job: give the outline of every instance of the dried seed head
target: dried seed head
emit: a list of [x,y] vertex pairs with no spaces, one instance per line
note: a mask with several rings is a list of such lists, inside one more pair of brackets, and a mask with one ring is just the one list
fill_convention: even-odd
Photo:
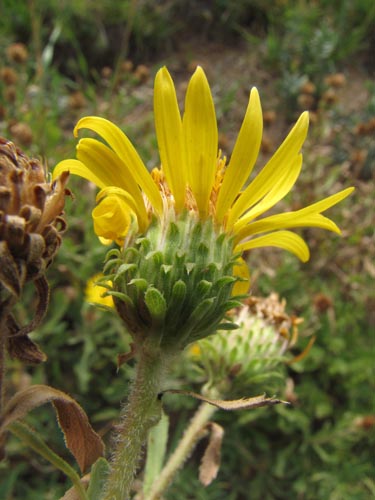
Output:
[[16,72],[13,68],[9,67],[2,67],[0,71],[0,78],[4,83],[6,86],[13,85],[18,82],[18,76]]
[[10,45],[9,45],[6,50],[6,54],[9,60],[16,63],[25,63],[28,58],[28,51],[26,46],[22,43],[14,43]]
[[[38,160],[29,158],[11,142],[0,137],[0,319],[5,328],[3,333],[7,338],[7,349],[10,356],[26,363],[39,363],[45,360],[46,356],[28,336],[40,323],[47,309],[49,294],[48,284],[43,274],[55,255],[61,243],[61,234],[65,227],[65,222],[62,217],[65,197],[68,192],[65,186],[69,174],[65,172],[52,183],[47,181],[44,167]],[[20,326],[12,314],[12,307],[20,298],[24,286],[27,281],[33,281],[39,299],[35,311],[34,317],[28,325]]]
[[13,124],[10,128],[10,132],[12,136],[16,141],[24,146],[30,146],[32,143],[33,139],[33,135],[31,127],[27,124],[22,122],[20,122]]
[[337,74],[328,75],[325,80],[326,84],[332,87],[337,88],[343,87],[346,83],[346,78],[344,74],[342,73],[335,73]]
[[5,259],[16,272],[15,276],[10,276],[2,265],[0,272],[0,298],[5,289],[12,294],[19,295],[26,281],[33,280],[42,275],[56,253],[61,243],[61,233],[65,226],[65,222],[62,216],[66,192],[65,186],[68,175],[63,173],[54,183],[47,183],[45,169],[39,160],[29,158],[11,142],[0,137],[0,231],[1,263]]

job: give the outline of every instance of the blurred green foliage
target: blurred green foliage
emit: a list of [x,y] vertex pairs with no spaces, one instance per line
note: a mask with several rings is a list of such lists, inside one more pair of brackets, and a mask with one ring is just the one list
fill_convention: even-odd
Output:
[[[279,104],[288,118],[296,114],[301,85],[308,81],[316,85],[314,110],[321,114],[304,148],[304,168],[297,187],[281,209],[306,204],[354,183],[357,189],[354,195],[330,212],[344,232],[344,239],[312,230],[303,232],[313,252],[309,263],[302,266],[292,256],[275,252],[254,252],[248,257],[253,277],[252,293],[265,295],[274,290],[287,299],[289,311],[306,318],[299,331],[317,335],[317,340],[308,358],[288,368],[287,397],[294,401],[293,408],[281,407],[234,414],[215,413],[225,430],[222,465],[218,478],[206,489],[197,480],[197,468],[204,449],[202,443],[165,497],[171,499],[227,500],[290,499],[365,500],[375,495],[372,455],[375,443],[374,378],[374,279],[373,184],[374,143],[367,131],[375,109],[375,88],[369,77],[362,89],[371,97],[353,113],[344,100],[328,107],[318,101],[326,89],[325,77],[361,60],[368,72],[371,49],[371,26],[374,22],[374,6],[372,0],[307,2],[243,0],[184,1],[104,1],[2,0],[0,23],[0,68],[11,67],[18,73],[11,101],[9,86],[0,78],[0,133],[17,142],[12,126],[20,121],[31,128],[33,140],[21,145],[27,153],[43,156],[50,166],[74,154],[73,126],[81,115],[100,114],[117,122],[129,135],[150,167],[157,161],[151,110],[151,83],[135,72],[138,63],[160,63],[178,47],[180,56],[192,37],[203,43],[248,44],[248,51],[258,50],[258,63],[274,82],[270,92],[280,95]],[[117,369],[116,355],[129,350],[129,340],[117,316],[91,308],[84,300],[86,281],[100,270],[106,252],[93,233],[91,215],[96,193],[86,183],[73,178],[70,187],[75,195],[65,206],[69,225],[60,253],[48,273],[52,291],[49,312],[43,326],[32,335],[48,355],[48,362],[36,368],[11,364],[10,388],[14,390],[29,383],[47,383],[76,397],[86,410],[94,426],[107,436],[127,391],[132,364]],[[63,477],[13,439],[9,441],[8,458],[0,464],[0,497],[6,499],[57,499],[67,488]],[[170,396],[165,399],[173,430],[169,445],[172,450],[194,408],[194,401]],[[69,460],[50,408],[31,413],[30,422],[41,430],[53,448]],[[4,55],[10,42],[25,42],[31,54],[22,65],[13,63]],[[221,88],[218,116],[224,120],[227,110],[236,106],[236,90]],[[28,289],[16,315],[26,324],[35,299]],[[171,373],[170,385],[194,386],[194,377],[176,368],[177,383]],[[136,65],[120,76],[120,65],[130,58]],[[101,70],[106,66],[111,70],[106,77]]]

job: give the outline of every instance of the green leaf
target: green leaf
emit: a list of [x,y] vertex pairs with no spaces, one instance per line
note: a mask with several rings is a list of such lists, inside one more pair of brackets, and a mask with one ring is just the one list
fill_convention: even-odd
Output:
[[87,493],[89,500],[100,500],[103,498],[102,491],[105,481],[107,475],[109,471],[109,465],[106,459],[102,457],[96,461],[92,467],[90,477],[90,481]]
[[148,437],[147,450],[147,456],[144,477],[143,489],[145,496],[149,492],[154,481],[159,475],[164,463],[165,456],[168,437],[169,419],[167,415],[162,412],[162,416],[158,424],[151,429]]

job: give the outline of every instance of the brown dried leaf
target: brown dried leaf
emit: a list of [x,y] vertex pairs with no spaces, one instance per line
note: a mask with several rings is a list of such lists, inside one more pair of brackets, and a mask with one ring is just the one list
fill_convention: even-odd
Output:
[[41,323],[45,315],[48,308],[50,292],[48,283],[44,275],[34,280],[34,284],[38,295],[38,303],[36,307],[35,315],[31,322],[27,325],[19,329],[16,333],[17,336],[23,336],[28,334],[35,330]]
[[255,397],[246,398],[242,398],[237,400],[221,400],[211,399],[204,396],[200,394],[189,391],[179,390],[174,390],[170,389],[162,392],[167,393],[180,394],[190,396],[215,406],[221,409],[229,411],[252,409],[265,406],[270,406],[282,403],[283,404],[289,404],[291,403],[274,398],[268,398],[263,395]]
[[16,420],[21,419],[30,411],[39,406],[46,403],[51,402],[55,407],[59,424],[64,434],[66,445],[75,458],[82,472],[95,462],[104,452],[104,445],[98,434],[93,430],[83,409],[75,400],[63,392],[48,386],[42,385],[34,385],[18,393],[10,399],[4,410],[0,428],[0,435],[5,431],[7,426]]
[[23,363],[32,364],[38,364],[42,362],[46,361],[47,357],[35,342],[34,342],[27,336],[13,338],[11,337],[8,338],[8,354],[13,358],[17,359]]
[[19,360],[25,363],[37,364],[46,361],[47,357],[35,342],[33,342],[26,334],[18,335],[24,329],[20,327],[12,314],[9,314],[6,321],[6,324],[8,331],[7,347],[8,353],[11,357]]
[[216,423],[212,422],[208,424],[211,431],[209,442],[201,461],[201,464],[199,468],[199,480],[204,486],[208,486],[216,477],[220,467],[221,457],[221,447],[224,434],[224,429]]
[[6,241],[0,241],[0,260],[1,264],[0,269],[0,281],[5,288],[12,294],[17,297],[20,295],[22,286],[22,279],[19,270],[7,245]]

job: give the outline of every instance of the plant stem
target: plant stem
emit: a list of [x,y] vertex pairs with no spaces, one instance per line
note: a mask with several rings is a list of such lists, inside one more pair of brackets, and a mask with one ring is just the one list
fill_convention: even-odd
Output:
[[80,500],[88,500],[87,494],[82,484],[79,476],[71,466],[51,450],[35,431],[19,421],[16,421],[8,426],[8,430],[23,442],[51,463],[58,469],[62,471],[67,477],[69,477],[73,484]]
[[0,416],[3,410],[5,391],[4,378],[5,380],[5,358],[6,342],[7,338],[6,337],[5,324],[6,318],[0,317]]
[[150,492],[146,495],[144,500],[155,500],[159,499],[161,494],[166,490],[172,479],[178,470],[189,457],[198,441],[203,437],[203,429],[206,423],[210,420],[212,416],[217,410],[217,408],[207,403],[202,403],[191,420],[180,441],[177,447],[162,470],[158,478],[152,486]]
[[104,500],[128,500],[131,488],[139,461],[143,446],[146,440],[149,429],[158,423],[161,417],[161,402],[158,397],[161,390],[161,384],[168,365],[168,355],[162,353],[159,347],[154,345],[149,339],[141,345],[138,352],[138,361],[135,378],[127,404],[123,411],[120,424],[117,430],[116,447],[111,465],[111,469],[104,488]]
[[7,337],[8,333],[7,326],[7,319],[10,312],[15,302],[15,298],[9,298],[3,301],[0,300],[0,417],[3,410],[5,398],[5,369],[6,371],[5,363],[6,359]]

